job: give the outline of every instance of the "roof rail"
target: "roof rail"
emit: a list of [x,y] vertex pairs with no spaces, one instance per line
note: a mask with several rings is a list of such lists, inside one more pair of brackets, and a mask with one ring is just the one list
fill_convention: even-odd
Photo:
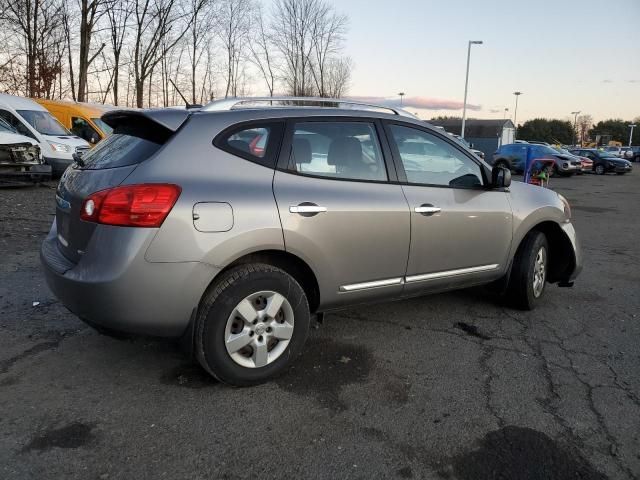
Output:
[[[278,97],[251,97],[229,98],[213,101],[202,108],[202,111],[224,111],[241,109],[280,108],[308,108],[312,107],[319,108],[340,108],[340,106],[366,107],[370,109],[379,109],[388,111],[393,114],[417,119],[418,117],[402,109],[376,104],[345,99],[337,98],[280,96]],[[278,106],[273,104],[278,102]],[[266,104],[259,106],[256,104]]]

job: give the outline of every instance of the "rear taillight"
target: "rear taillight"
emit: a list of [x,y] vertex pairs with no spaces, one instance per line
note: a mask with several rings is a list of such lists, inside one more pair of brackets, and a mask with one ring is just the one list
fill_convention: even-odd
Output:
[[86,221],[110,225],[137,227],[160,227],[174,205],[181,192],[181,187],[171,184],[140,184],[134,185],[121,186],[100,191],[92,194],[84,200],[81,211],[81,219]]

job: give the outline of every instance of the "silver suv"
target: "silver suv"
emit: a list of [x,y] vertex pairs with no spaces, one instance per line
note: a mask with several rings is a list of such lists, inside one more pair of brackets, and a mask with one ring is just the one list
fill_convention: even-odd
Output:
[[102,117],[115,133],[66,170],[56,191],[56,218],[40,252],[49,287],[72,312],[97,329],[186,338],[202,366],[216,378],[236,386],[260,383],[281,372],[303,349],[312,315],[357,304],[489,284],[518,308],[531,309],[541,299],[547,282],[570,286],[582,265],[568,202],[551,190],[511,181],[510,172],[498,166],[494,170],[453,138],[402,111],[341,100],[272,98],[222,100],[196,110],[111,111]]

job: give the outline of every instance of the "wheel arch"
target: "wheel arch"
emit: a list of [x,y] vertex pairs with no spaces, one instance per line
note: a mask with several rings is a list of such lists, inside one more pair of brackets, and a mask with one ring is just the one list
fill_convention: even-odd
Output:
[[235,259],[223,268],[212,281],[210,285],[214,283],[221,274],[239,265],[254,263],[261,263],[274,266],[283,270],[293,277],[301,286],[307,296],[311,314],[316,311],[320,303],[320,290],[318,281],[316,275],[311,267],[303,260],[299,257],[289,252],[282,250],[265,249],[248,253]]
[[569,276],[575,267],[576,261],[572,243],[559,224],[555,221],[547,220],[539,223],[531,227],[521,239],[515,252],[515,255],[521,249],[525,239],[530,233],[535,231],[543,233],[546,237],[549,248],[549,267],[547,279],[548,283],[554,283],[568,281]]

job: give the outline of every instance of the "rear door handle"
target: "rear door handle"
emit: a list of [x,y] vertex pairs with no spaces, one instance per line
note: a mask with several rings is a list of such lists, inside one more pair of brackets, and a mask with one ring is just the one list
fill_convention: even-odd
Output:
[[415,207],[414,211],[421,214],[425,216],[429,216],[439,212],[441,212],[441,208],[433,206],[434,205],[428,204],[424,204],[418,207]]
[[313,216],[327,211],[327,208],[325,207],[310,203],[304,203],[289,207],[290,213],[294,213],[299,214],[303,216]]

